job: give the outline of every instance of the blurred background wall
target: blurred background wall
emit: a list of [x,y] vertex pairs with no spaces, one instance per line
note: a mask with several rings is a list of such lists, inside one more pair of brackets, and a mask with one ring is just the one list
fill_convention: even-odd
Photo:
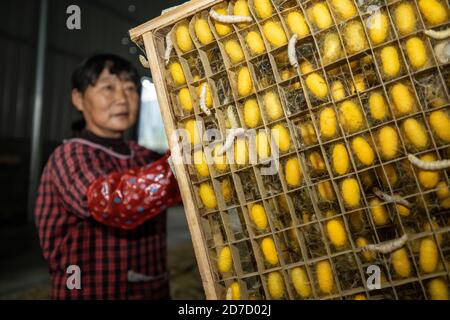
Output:
[[[18,297],[20,290],[32,289],[32,284],[38,283],[45,287],[47,282],[46,267],[42,260],[30,210],[34,190],[33,177],[38,178],[47,159],[55,147],[71,134],[71,123],[80,117],[70,102],[70,76],[74,67],[90,54],[106,52],[118,54],[130,60],[138,67],[141,74],[151,77],[150,72],[142,68],[138,62],[139,50],[128,39],[128,30],[160,14],[163,9],[180,4],[181,0],[0,0],[0,229],[0,297]],[[169,245],[174,248],[179,245],[191,246],[182,207],[173,209],[171,213],[177,219],[169,219]],[[81,10],[81,30],[69,30],[65,24],[69,15],[65,12],[70,5],[77,5]],[[33,112],[35,104],[35,89],[42,85],[42,117],[40,123],[35,122],[33,131]],[[39,65],[39,39],[46,39],[43,48],[42,82],[36,84],[36,71]],[[40,132],[39,139],[35,140],[35,156],[31,158],[32,138],[35,132]],[[135,127],[131,134],[135,139],[139,131]],[[35,170],[30,171],[31,159],[35,162]],[[198,293],[187,293],[194,299]],[[151,108],[158,108],[157,104],[152,104]],[[159,140],[158,145],[165,144]]]

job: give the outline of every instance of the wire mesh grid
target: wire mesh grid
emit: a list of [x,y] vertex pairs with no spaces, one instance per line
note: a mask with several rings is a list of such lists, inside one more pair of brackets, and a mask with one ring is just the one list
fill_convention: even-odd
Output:
[[[435,49],[438,41],[427,37],[423,31],[429,28],[444,30],[450,25],[447,1],[436,0],[445,17],[436,23],[416,1],[396,1],[272,0],[238,0],[216,3],[212,7],[226,14],[251,16],[252,22],[218,25],[205,10],[154,31],[154,40],[161,63],[164,63],[165,37],[169,31],[174,45],[164,77],[174,123],[200,137],[188,139],[186,144],[194,147],[189,156],[202,159],[184,167],[190,177],[191,186],[216,282],[218,296],[224,298],[231,292],[233,298],[259,299],[430,299],[448,296],[450,269],[450,199],[448,170],[428,171],[413,166],[407,159],[409,152],[430,160],[449,159],[450,136],[435,124],[449,113],[449,64],[441,62]],[[257,131],[256,145],[247,138],[238,138],[234,145],[241,148],[230,157],[217,155],[217,148],[225,143],[227,129],[239,127]],[[391,253],[360,250],[364,246],[399,238],[407,233],[408,241]],[[249,160],[249,153],[282,131],[287,135],[278,145],[270,141],[263,158],[259,153],[255,164]],[[299,64],[298,68],[291,67],[288,57],[288,41],[296,32],[299,36],[295,49]],[[184,51],[178,44],[177,29],[180,25],[187,28],[192,45]],[[371,266],[380,267],[381,287],[374,290],[368,287]],[[209,115],[200,106],[200,91],[206,82],[210,88]],[[195,23],[204,18],[210,30],[209,43],[203,43]],[[426,62],[416,61],[410,47],[419,42],[424,49]],[[381,198],[375,193],[375,189],[407,201],[408,206]],[[205,129],[217,129],[217,140],[200,139]],[[306,34],[289,21],[296,15],[302,16]],[[239,82],[244,68],[251,83],[250,88],[242,88]],[[266,162],[273,162],[278,170],[270,175],[262,174]],[[185,79],[177,82],[172,63],[179,63]],[[370,27],[375,19],[381,22],[380,30]],[[413,20],[403,22],[401,14],[410,14]],[[433,256],[425,256],[426,250],[433,251]],[[424,132],[419,138],[411,132]]]

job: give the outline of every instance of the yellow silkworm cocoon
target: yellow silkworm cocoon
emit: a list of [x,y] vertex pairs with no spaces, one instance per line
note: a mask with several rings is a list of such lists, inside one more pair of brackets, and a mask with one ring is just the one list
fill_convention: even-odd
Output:
[[230,271],[232,267],[232,259],[231,250],[229,246],[225,246],[219,252],[217,264],[219,272],[224,273],[226,273]]
[[241,298],[241,293],[239,283],[236,281],[234,281],[229,287],[231,290],[231,296],[232,300],[240,300]]
[[207,177],[210,175],[209,170],[207,163],[206,158],[202,150],[199,150],[193,153],[195,154],[193,155],[194,159],[194,164],[197,171],[199,175],[203,177]]
[[200,142],[200,138],[197,126],[195,120],[191,119],[190,119],[185,122],[185,130],[187,131],[188,135],[188,139],[191,144],[194,145],[198,144]]
[[359,294],[355,295],[353,300],[367,300],[367,297],[363,294]]
[[246,138],[237,138],[235,144],[235,148],[234,153],[235,163],[238,165],[244,165],[248,163],[248,150],[247,143],[245,139]]
[[283,109],[280,102],[278,94],[273,91],[269,91],[263,95],[263,100],[265,107],[266,112],[270,120],[276,120],[282,117],[283,115]]
[[429,118],[429,122],[434,134],[440,139],[445,142],[450,142],[450,118],[448,114],[445,110],[439,110],[431,113]]
[[309,161],[313,170],[318,171],[322,171],[326,169],[326,167],[322,157],[320,153],[316,151],[313,151],[309,156]]
[[388,77],[391,78],[396,76],[399,75],[401,68],[401,64],[400,62],[397,48],[393,46],[387,46],[382,49],[380,54],[382,66],[383,73]]
[[260,110],[257,102],[256,99],[252,98],[245,101],[244,106],[244,122],[247,127],[252,128],[257,127],[261,122]]
[[335,198],[335,196],[332,185],[330,181],[323,181],[325,182],[320,182],[317,187],[319,194],[322,199],[326,201],[333,201]]
[[223,171],[227,170],[228,166],[227,160],[226,157],[226,153],[223,153],[225,154],[219,156],[218,154],[221,147],[221,145],[216,145],[214,148],[213,156],[214,160],[214,165],[215,169],[219,171]]
[[362,74],[358,74],[354,76],[354,85],[352,81],[350,81],[350,88],[351,94],[359,93],[364,91],[366,89],[365,84],[364,78]]
[[302,74],[306,74],[312,72],[314,68],[313,69],[313,65],[309,62],[310,61],[304,60],[300,63],[300,65],[299,67]]
[[438,0],[419,0],[418,3],[420,11],[425,18],[427,22],[433,25],[438,24],[445,23],[448,19],[448,15],[447,6],[449,5]]
[[369,201],[369,204],[372,217],[372,218],[376,226],[382,226],[387,224],[389,220],[389,216],[384,205],[380,205],[382,204],[378,198],[374,198]]
[[272,237],[265,237],[261,242],[261,249],[264,257],[267,262],[271,265],[277,265],[279,260],[277,252],[274,241]]
[[361,109],[354,101],[350,100],[346,100],[341,104],[339,108],[340,114],[340,121],[344,130],[351,133],[360,130],[363,126],[363,115]]
[[280,23],[278,22],[272,21],[268,21],[264,23],[263,28],[263,32],[266,38],[271,45],[275,47],[279,47],[286,44],[287,42],[287,38],[285,33]]
[[307,274],[303,267],[296,267],[291,270],[291,277],[292,283],[297,294],[301,297],[305,299],[311,297],[312,293],[310,282]]
[[224,45],[225,46],[225,50],[232,63],[238,63],[244,60],[244,54],[240,45],[237,40],[227,40]]
[[395,12],[395,22],[398,30],[401,35],[405,35],[415,31],[416,29],[416,23],[417,21],[415,12],[413,8],[413,3],[404,2],[396,7]]
[[439,257],[438,249],[436,243],[432,237],[428,237],[422,239],[420,243],[419,256],[419,265],[422,272],[426,273],[430,273],[434,272],[437,268],[439,260],[438,255]]
[[298,11],[291,11],[287,16],[286,20],[289,28],[291,32],[297,34],[298,38],[300,38],[304,37],[310,33],[310,31],[308,26],[303,15]]
[[411,211],[409,208],[404,206],[400,204],[396,204],[395,206],[399,214],[400,215],[404,217],[406,217],[410,215]]
[[322,55],[323,63],[326,64],[330,63],[337,60],[337,59],[341,58],[343,53],[342,50],[340,39],[337,33],[335,32],[331,32],[333,33],[327,33],[324,38],[323,42],[322,51]]
[[332,244],[336,247],[341,247],[345,245],[347,241],[347,236],[344,225],[343,224],[341,220],[337,219],[332,219],[327,222],[326,227],[328,237]]
[[315,133],[313,125],[310,123],[307,123],[299,125],[300,134],[303,140],[306,145],[311,145],[317,141],[317,137]]
[[446,182],[442,181],[437,184],[437,189],[436,194],[439,200],[445,199],[450,197],[450,190]]
[[380,121],[386,119],[389,115],[389,110],[384,97],[380,92],[374,92],[370,94],[369,101],[369,105],[370,113],[373,119],[376,120]]
[[[230,24],[218,22],[217,20],[214,20],[214,24],[216,31],[219,36],[224,36],[228,34],[232,31],[232,27]],[[227,15],[227,9],[225,8],[219,8],[215,10],[218,14],[223,15]]]
[[407,251],[404,247],[395,251],[391,254],[391,259],[393,266],[394,270],[399,277],[404,278],[410,276],[411,272],[411,266]]
[[186,83],[186,81],[184,73],[182,68],[179,62],[174,62],[170,64],[169,69],[170,73],[173,80],[176,85],[182,85]]
[[284,125],[280,124],[276,124],[271,130],[272,138],[279,149],[282,153],[289,151],[291,143],[290,135],[288,130]]
[[[439,172],[437,171],[432,171],[422,170],[423,169],[419,170],[418,177],[419,181],[424,188],[429,189],[433,188],[438,184],[439,180]],[[429,153],[421,156],[420,155],[420,160],[428,162],[432,162],[437,160],[435,154]]]
[[428,290],[431,300],[450,300],[450,298],[448,286],[445,281],[441,278],[437,278],[430,280],[428,283]]
[[364,29],[360,21],[350,21],[346,26],[344,30],[344,38],[346,49],[349,54],[353,54],[361,51],[367,48],[368,46],[367,40],[365,36]]
[[291,187],[295,187],[299,186],[302,182],[302,171],[299,159],[296,157],[292,157],[287,160],[285,166],[285,177],[287,185]]
[[323,99],[327,97],[328,92],[328,88],[326,83],[324,79],[320,74],[316,73],[312,73],[312,74],[307,75],[306,80],[305,78],[306,85],[315,97],[319,99]]
[[191,111],[193,107],[191,96],[188,88],[183,88],[179,90],[178,97],[182,108],[187,111]]
[[381,11],[377,11],[369,17],[368,21],[369,36],[371,40],[374,45],[380,44],[386,40],[388,33],[389,24],[387,15]]
[[262,19],[263,19],[267,18],[271,16],[273,12],[273,8],[271,3],[270,0],[254,0],[253,2],[258,17]]
[[352,149],[358,160],[363,164],[367,166],[372,165],[375,159],[375,154],[372,148],[368,142],[362,137],[355,137],[352,141]]
[[186,52],[193,49],[193,44],[189,31],[188,26],[184,24],[177,26],[175,34],[176,38],[176,40],[178,47],[182,52]]
[[398,151],[398,135],[396,130],[391,126],[383,126],[378,132],[378,138],[379,150],[384,159],[392,159],[397,155]]
[[276,271],[274,272],[269,273],[267,280],[267,284],[269,293],[271,298],[274,299],[280,299],[283,297],[284,293],[284,284],[283,279],[280,273],[281,272]]
[[195,21],[194,25],[194,29],[197,37],[201,44],[205,45],[213,41],[213,35],[209,27],[209,25],[206,19],[202,18],[197,18]]
[[250,50],[253,55],[257,55],[262,53],[265,52],[265,46],[260,34],[256,31],[249,31],[245,38],[246,43]]
[[264,208],[261,204],[256,204],[251,207],[251,209],[250,216],[252,221],[255,225],[258,230],[265,230],[268,226],[268,222],[266,212]]
[[[208,108],[211,108],[213,103],[210,87],[208,83],[206,83],[206,92],[205,103]],[[202,89],[205,84],[205,82],[203,82],[197,87],[196,88],[196,92],[199,97],[200,97]]]
[[340,143],[333,146],[332,153],[332,161],[334,170],[340,175],[347,173],[350,167],[350,162],[348,153],[346,148],[344,144]]
[[222,195],[225,202],[226,202],[230,201],[232,197],[232,193],[231,184],[229,178],[225,178],[221,181],[221,185]]
[[332,138],[336,136],[337,132],[337,124],[336,115],[334,109],[330,107],[325,107],[320,113],[320,131],[321,135],[325,138]]
[[[361,254],[365,261],[368,262],[374,261],[376,259],[376,255],[375,252],[371,251],[367,250],[369,251],[362,251]],[[366,238],[362,237],[358,237],[356,240],[356,244],[358,248],[361,248],[367,246],[369,243]]]
[[413,67],[413,68],[418,69],[422,68],[427,64],[428,58],[426,47],[424,42],[418,37],[412,37],[406,41],[406,49],[408,58],[410,63]]
[[341,19],[346,20],[354,16],[357,12],[356,8],[352,0],[332,0],[331,3],[332,7],[334,11]]
[[240,97],[248,95],[252,92],[253,88],[253,85],[250,73],[249,68],[245,66],[239,69],[237,82],[238,88],[238,93]]
[[330,264],[329,261],[321,261],[317,263],[316,268],[316,273],[319,287],[322,292],[326,294],[329,294],[333,291],[334,287],[334,281],[332,269]]
[[338,101],[344,99],[346,95],[346,93],[343,85],[341,81],[339,80],[337,80],[332,83],[331,88],[332,94],[334,101]]
[[257,133],[256,138],[256,147],[258,156],[260,160],[262,160],[267,159],[270,155],[271,153],[269,141],[266,132],[262,130],[261,130]]
[[202,202],[204,206],[208,209],[213,209],[217,207],[217,202],[216,197],[214,191],[212,187],[209,183],[202,183],[199,187],[199,195]]
[[[388,164],[381,167],[377,168],[377,172],[380,178],[383,185],[387,187],[390,183],[391,186],[395,186],[398,180],[398,177],[397,172],[394,165],[392,164]],[[387,178],[386,180],[385,175],[384,173],[383,173],[383,169],[386,174]]]
[[414,108],[415,102],[414,98],[412,94],[407,86],[401,83],[397,83],[391,87],[390,93],[393,103],[394,108],[397,114],[404,115],[412,112]]
[[[234,5],[233,15],[238,16],[243,16],[250,17],[250,13],[247,2],[246,0],[239,0],[235,2]],[[244,23],[239,23],[238,26],[239,28],[243,28],[249,24],[250,23],[246,22]]]
[[349,207],[357,207],[360,203],[360,190],[359,185],[356,179],[352,178],[345,178],[341,184],[341,194],[343,198],[345,204]]
[[330,13],[326,3],[324,2],[318,2],[320,3],[316,3],[313,7],[309,9],[308,14],[308,15],[315,25],[320,29],[325,29],[329,27],[333,24],[333,21]]
[[408,142],[418,149],[426,148],[429,142],[425,127],[420,122],[413,118],[408,118],[403,122],[402,127]]

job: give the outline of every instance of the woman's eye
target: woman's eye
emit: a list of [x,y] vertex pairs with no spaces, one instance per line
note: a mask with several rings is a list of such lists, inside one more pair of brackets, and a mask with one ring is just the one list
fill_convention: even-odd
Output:
[[138,89],[134,86],[129,86],[125,87],[125,90],[129,92],[136,92],[137,90]]
[[114,87],[111,85],[107,85],[102,88],[106,91],[113,91]]

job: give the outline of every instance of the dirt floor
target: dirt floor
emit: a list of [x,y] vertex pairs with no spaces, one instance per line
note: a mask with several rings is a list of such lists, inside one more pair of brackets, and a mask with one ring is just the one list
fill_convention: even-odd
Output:
[[[169,252],[170,282],[171,280],[171,292],[172,298],[176,300],[181,299],[193,300],[205,298],[199,275],[192,245],[190,244],[181,245]],[[49,298],[48,293],[49,289],[49,285],[45,283],[37,284],[26,290],[7,295],[0,296],[0,300],[6,299],[11,300],[45,300]]]

